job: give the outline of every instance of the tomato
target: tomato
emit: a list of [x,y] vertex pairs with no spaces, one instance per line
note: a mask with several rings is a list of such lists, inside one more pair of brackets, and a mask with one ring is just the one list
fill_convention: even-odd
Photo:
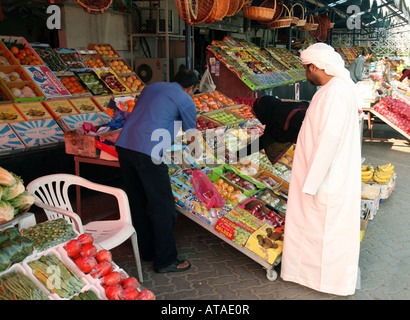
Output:
[[103,277],[107,275],[112,271],[113,267],[110,261],[103,261],[97,264],[97,272],[99,275],[99,276]]
[[89,244],[93,244],[94,239],[93,238],[91,235],[87,234],[82,234],[77,238],[81,243],[82,245]]
[[106,295],[109,300],[121,300],[123,299],[124,289],[119,285],[110,285],[106,287],[105,290]]
[[97,253],[97,248],[92,244],[84,244],[81,249],[81,255],[83,256],[87,256],[96,257]]
[[125,288],[132,287],[130,288],[138,289],[139,285],[139,281],[134,277],[128,277],[123,281],[122,286]]
[[120,284],[122,280],[121,274],[120,273],[116,271],[112,271],[104,277],[103,282],[104,284],[108,286]]
[[80,253],[82,246],[80,242],[77,240],[75,239],[68,241],[65,247],[65,249],[67,253],[68,256],[72,258],[76,257]]
[[95,258],[90,256],[81,256],[74,261],[81,271],[85,273],[89,273],[97,266],[97,262]]
[[110,251],[104,249],[97,252],[96,258],[98,262],[107,261],[112,261],[112,255]]
[[154,300],[155,297],[154,296],[153,292],[147,289],[143,289],[140,293],[138,297],[138,300]]
[[138,297],[140,293],[138,290],[134,288],[128,287],[129,288],[124,288],[123,293],[123,299],[126,300],[136,300]]

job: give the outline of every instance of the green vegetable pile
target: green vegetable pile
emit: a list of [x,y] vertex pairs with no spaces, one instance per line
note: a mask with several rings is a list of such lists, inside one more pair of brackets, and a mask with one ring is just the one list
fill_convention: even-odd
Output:
[[33,275],[53,294],[55,293],[62,298],[68,298],[81,291],[85,284],[74,272],[70,269],[54,254],[41,256],[38,260],[30,261],[28,264],[32,269]]
[[23,180],[18,176],[11,172],[1,167],[0,168],[0,224],[11,220],[17,215],[23,212],[29,208],[35,202],[35,197],[26,190],[25,189]]
[[11,273],[0,276],[0,300],[49,300],[47,295],[26,275],[20,272],[11,272]]
[[0,272],[5,270],[15,263],[19,263],[32,253],[34,249],[33,242],[21,235],[19,231],[16,227],[12,227],[0,232]]
[[67,220],[61,218],[54,220],[49,220],[32,226],[21,230],[23,236],[33,241],[35,249],[42,251],[72,239],[76,236],[76,235],[71,224],[69,224]]

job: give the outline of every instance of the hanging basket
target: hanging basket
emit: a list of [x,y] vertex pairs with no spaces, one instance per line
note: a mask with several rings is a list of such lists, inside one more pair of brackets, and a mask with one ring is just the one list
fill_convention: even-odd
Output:
[[249,6],[243,8],[244,14],[245,17],[252,20],[265,21],[271,21],[275,13],[275,9],[268,8],[255,6]]
[[310,15],[308,20],[306,21],[305,25],[301,27],[302,30],[307,31],[312,31],[317,30],[318,26],[318,24],[314,22],[314,20],[313,15]]
[[205,21],[205,23],[211,23],[215,21],[219,21],[223,19],[225,17],[228,12],[230,4],[230,0],[217,0],[214,5],[212,11],[210,15]]
[[251,5],[253,1],[254,0],[244,0],[243,8],[244,7],[246,7],[251,6]]
[[293,13],[294,11],[294,7],[298,5],[299,6],[301,7],[302,12],[295,25],[297,27],[301,27],[305,25],[306,23],[305,12],[305,8],[299,3],[295,3],[292,7]]
[[181,19],[187,24],[192,25],[200,24],[206,21],[211,15],[217,0],[175,0],[178,12]]
[[[258,20],[259,23],[267,25],[268,24],[274,21],[279,18],[283,9],[282,6],[282,0],[265,0],[261,5],[261,7],[269,8],[275,10],[274,16],[270,20],[266,21],[262,20]],[[280,7],[279,5],[280,3]]]
[[228,17],[230,17],[236,14],[238,6],[239,6],[240,0],[230,0],[229,2],[229,6],[228,11],[226,15]]
[[[290,11],[286,5],[282,5],[285,9],[282,16],[276,20],[268,24],[268,25],[270,29],[274,29],[290,27],[292,22],[292,17],[290,13]],[[286,12],[287,10],[287,14],[286,16]]]
[[292,20],[291,21],[291,26],[296,26],[299,21],[299,17],[296,17],[294,14],[294,5],[292,5],[290,9],[290,16]]
[[101,14],[111,6],[112,2],[112,0],[74,0],[76,3],[88,13],[93,14]]

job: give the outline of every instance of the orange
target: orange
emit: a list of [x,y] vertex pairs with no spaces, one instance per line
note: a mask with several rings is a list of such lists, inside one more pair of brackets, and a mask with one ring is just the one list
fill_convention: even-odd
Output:
[[12,46],[10,50],[14,55],[18,54],[19,53],[19,49],[15,46]]

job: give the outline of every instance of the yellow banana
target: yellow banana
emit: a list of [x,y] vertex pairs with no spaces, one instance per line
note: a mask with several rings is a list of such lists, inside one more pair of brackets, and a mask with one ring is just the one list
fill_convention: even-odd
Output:
[[376,172],[374,175],[381,179],[390,179],[392,176],[392,174],[388,173]]
[[364,178],[362,176],[362,182],[366,182],[370,181],[372,177],[368,177]]
[[379,183],[385,183],[389,181],[391,177],[390,178],[380,177],[377,173],[373,175],[373,180]]

